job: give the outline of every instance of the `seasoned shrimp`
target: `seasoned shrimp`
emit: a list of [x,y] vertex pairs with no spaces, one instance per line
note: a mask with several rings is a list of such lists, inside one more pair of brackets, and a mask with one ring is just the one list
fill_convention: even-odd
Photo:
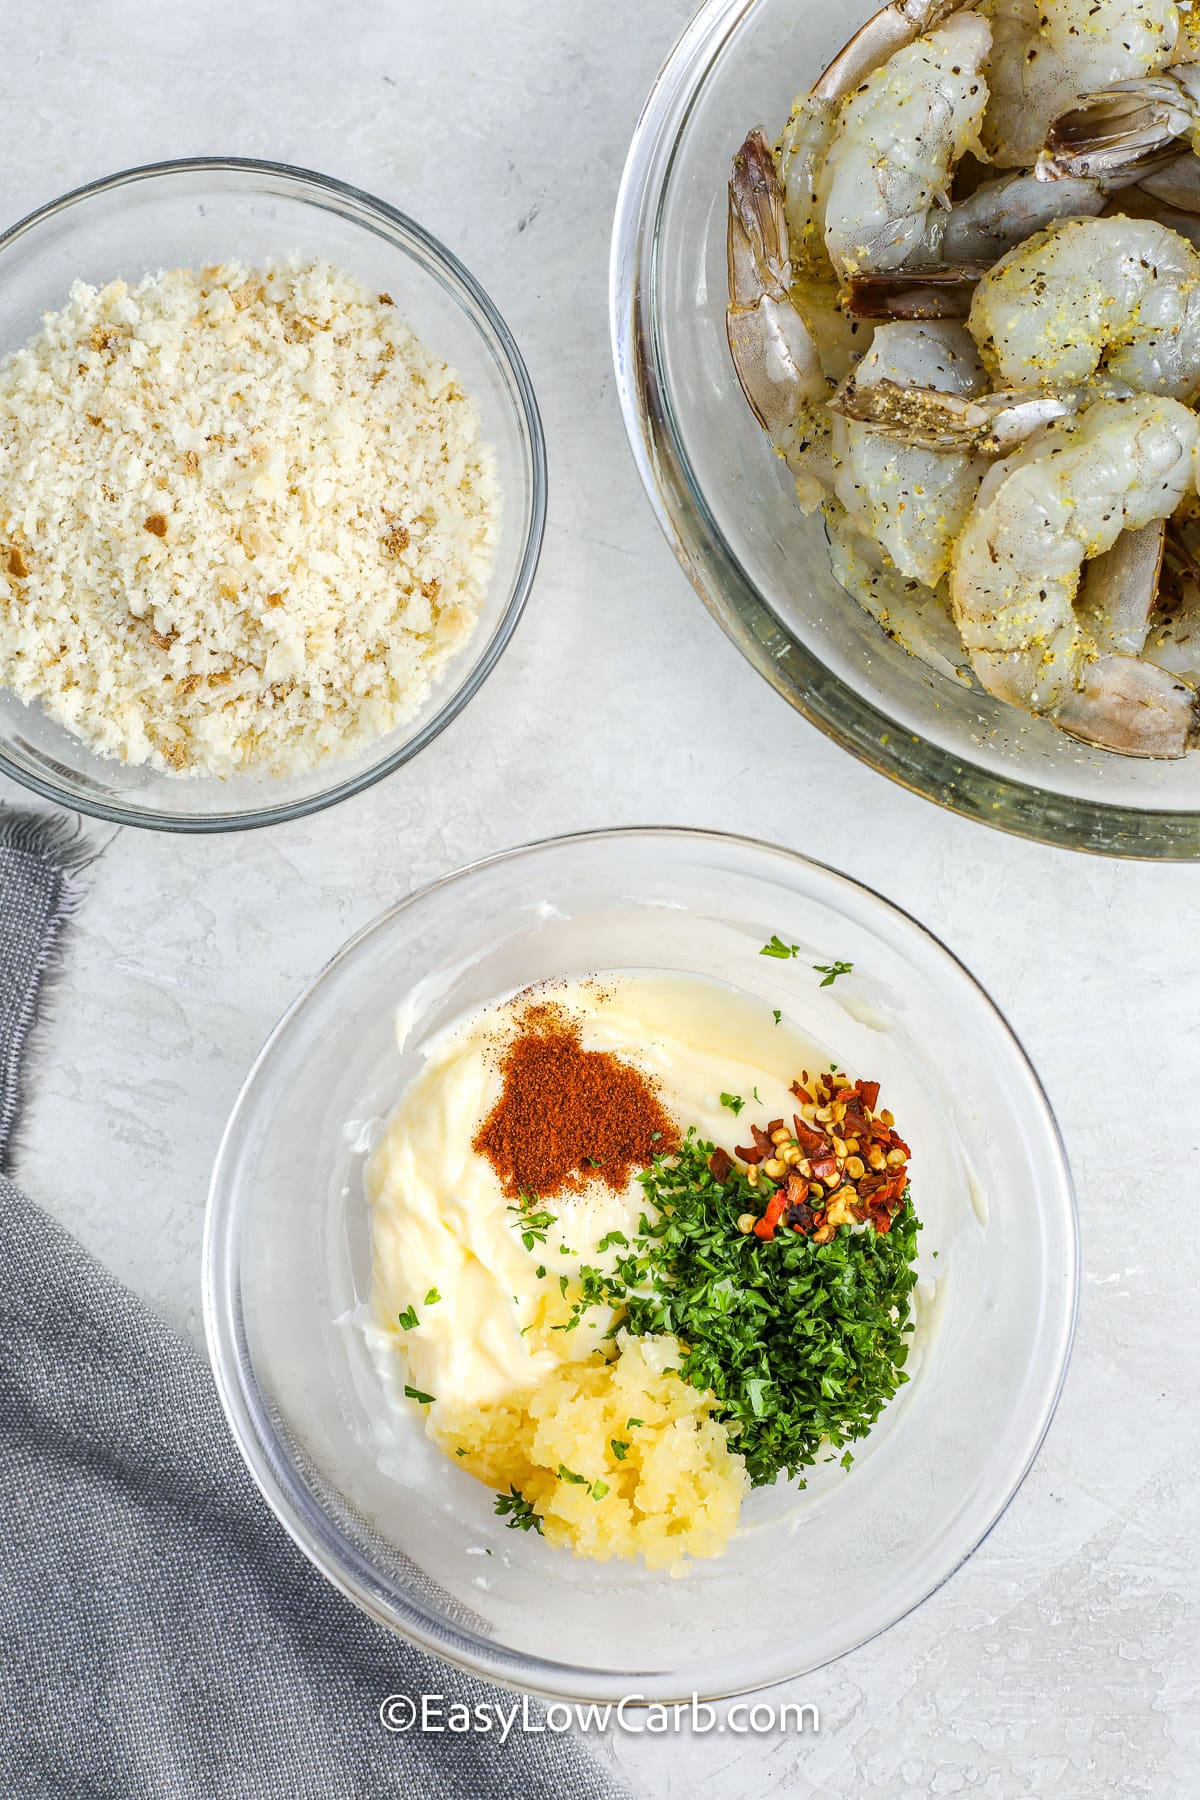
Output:
[[834,580],[860,604],[890,638],[931,669],[969,685],[973,681],[950,610],[948,586],[943,580],[936,590],[904,576],[887,562],[878,544],[858,527],[836,500],[830,500],[825,509]]
[[999,167],[1028,168],[1035,164],[1053,121],[1067,111],[1081,94],[1094,92],[1114,82],[1155,73],[1170,61],[1180,36],[1180,12],[1173,0],[981,0],[981,11],[993,27],[993,48],[986,72],[992,97],[983,131],[983,141],[992,161]]
[[1142,392],[1190,400],[1200,391],[1200,255],[1175,232],[1153,221],[1118,217],[1059,222],[1004,258],[981,281],[972,304],[968,325],[985,358],[1007,385],[1077,385],[1101,372]]
[[1135,531],[1172,514],[1192,487],[1200,424],[1190,410],[1168,397],[1141,396],[1127,400],[1100,400],[1074,420],[1050,426],[1041,437],[989,471],[951,560],[950,587],[954,615],[976,674],[989,692],[1099,746],[1135,756],[1179,757],[1197,741],[1200,719],[1195,690],[1156,665],[1111,651],[1076,607],[1084,562],[1113,549],[1124,531]]
[[[963,527],[984,472],[969,452],[936,450],[890,440],[863,423],[837,415],[833,425],[833,455],[836,495],[853,521],[878,544],[901,575],[934,587],[946,572],[954,540]],[[892,390],[917,385],[961,399],[984,392],[987,379],[972,340],[961,325],[945,323],[895,323],[882,327],[856,373],[855,386],[863,394],[882,383]]]
[[729,186],[727,337],[740,385],[758,420],[795,475],[802,504],[815,507],[824,496],[822,441],[829,433],[823,410],[829,389],[816,333],[794,303],[787,227],[782,194],[771,150],[761,132],[751,132],[735,159]]
[[818,171],[816,194],[824,216],[825,246],[838,275],[899,268],[928,243],[933,209],[946,205],[953,166],[977,142],[989,94],[981,70],[991,46],[991,33],[984,19],[965,11],[893,55],[848,97],[838,116],[835,132]]
[[871,74],[899,50],[933,28],[958,7],[960,0],[892,0],[864,24],[817,80],[808,94],[797,99],[780,141],[780,174],[784,189],[794,269],[798,276],[827,276],[830,271],[824,247],[824,214],[817,191],[819,169],[830,143],[841,103]]

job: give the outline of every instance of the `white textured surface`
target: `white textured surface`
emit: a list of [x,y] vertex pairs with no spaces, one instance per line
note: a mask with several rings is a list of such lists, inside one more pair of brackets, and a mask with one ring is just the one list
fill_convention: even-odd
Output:
[[686,0],[633,0],[587,9],[568,0],[444,0],[438,5],[211,0],[186,6],[75,2],[9,14],[0,82],[0,209],[6,221],[75,184],[130,162],[217,150],[287,159],[345,177],[415,212],[457,250],[491,290],[526,352],[545,416],[552,470],[551,520],[541,573],[525,625],[471,710],[408,771],[331,813],[261,835],[191,842],[94,827],[103,850],[42,1040],[18,1179],[169,1318],[198,1336],[198,1257],[207,1171],[222,1123],[250,1059],[280,1011],[348,934],[409,888],[485,851],[568,829],[623,822],[685,822],[771,836],[836,861],[930,923],[1000,999],[1040,1069],[1065,1129],[1080,1192],[1086,1270],[1079,1338],[1065,1398],[1036,1470],[985,1546],[939,1595],[879,1641],[785,1694],[820,1705],[818,1739],[610,1739],[605,1747],[645,1795],[797,1795],[1157,1797],[1173,1800],[1200,1788],[1200,1417],[1194,1401],[1199,1263],[1193,1192],[1200,1142],[1200,869],[1122,866],[1024,845],[944,815],[857,766],[769,693],[704,614],[653,524],[626,451],[608,360],[604,284],[610,215],[624,149],[645,89],[687,12]]

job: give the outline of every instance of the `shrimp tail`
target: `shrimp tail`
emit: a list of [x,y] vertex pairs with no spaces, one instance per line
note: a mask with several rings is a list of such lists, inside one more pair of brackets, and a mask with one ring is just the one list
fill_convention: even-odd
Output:
[[886,272],[852,275],[841,291],[841,302],[853,318],[905,320],[963,319],[969,315],[975,290],[987,272],[983,265],[911,267]]
[[1087,743],[1125,756],[1161,760],[1178,760],[1200,743],[1200,695],[1193,686],[1157,665],[1124,655],[1102,655],[1088,667],[1081,686],[1065,695],[1050,716],[1062,731]]
[[734,366],[743,392],[762,427],[775,437],[787,433],[800,407],[822,395],[825,383],[814,337],[790,299],[791,270],[784,200],[770,147],[760,129],[750,133],[735,157],[730,181],[727,246],[730,301],[727,311],[727,335]]
[[859,384],[853,374],[828,401],[830,410],[908,445],[939,452],[976,455],[994,459],[1006,456],[1050,422],[1074,414],[1088,397],[1082,389],[1038,392],[1007,390],[974,398],[920,386],[906,386],[884,378],[867,387]]
[[976,0],[892,0],[867,20],[839,52],[813,85],[811,96],[819,101],[839,102],[896,52],[937,27],[954,12],[972,10]]
[[1200,115],[1191,82],[1169,73],[1116,83],[1084,98],[1081,104],[1053,121],[1034,172],[1041,181],[1069,178],[1112,179],[1158,163],[1162,156],[1196,128]]

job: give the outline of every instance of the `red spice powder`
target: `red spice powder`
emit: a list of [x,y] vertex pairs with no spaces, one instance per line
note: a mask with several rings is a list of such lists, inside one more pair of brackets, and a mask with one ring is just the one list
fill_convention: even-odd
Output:
[[678,1148],[679,1133],[646,1077],[610,1053],[584,1050],[577,1025],[559,1007],[531,1006],[521,1018],[517,1034],[501,1055],[502,1093],[473,1141],[473,1148],[491,1162],[507,1197],[514,1199],[523,1193],[540,1199],[579,1190],[590,1180],[600,1180],[617,1192],[625,1188],[633,1172],[648,1165],[656,1156]]

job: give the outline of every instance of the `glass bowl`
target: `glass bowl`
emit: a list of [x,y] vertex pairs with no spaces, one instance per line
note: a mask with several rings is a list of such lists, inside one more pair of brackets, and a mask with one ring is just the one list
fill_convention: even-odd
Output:
[[1091,749],[906,654],[833,579],[823,522],[800,513],[790,477],[743,399],[726,345],[726,190],[733,154],[754,125],[778,135],[797,93],[805,89],[877,5],[877,0],[706,0],[681,36],[650,92],[629,151],[616,211],[611,260],[611,327],[618,389],[634,457],[659,522],[703,601],[735,644],[772,685],[820,729],[880,772],[965,815],[1041,841],[1128,856],[1189,859],[1200,856],[1200,751],[1177,763],[1138,762]]
[[101,757],[8,689],[0,688],[0,771],[54,802],[115,822],[179,831],[212,831],[261,826],[302,816],[362,790],[410,760],[462,710],[491,671],[516,627],[535,573],[546,518],[545,438],[521,353],[486,293],[454,256],[412,220],[378,199],[323,175],[268,162],[228,158],[199,158],[135,168],[77,190],[32,214],[0,237],[0,356],[20,345],[38,328],[43,312],[62,305],[75,278],[97,283],[169,267],[303,255],[327,259],[394,298],[398,311],[432,350],[453,367],[480,409],[484,433],[494,450],[503,509],[496,561],[478,626],[414,718],[350,757],[290,777],[179,778]]
[[[993,1003],[949,952],[910,917],[844,876],[775,846],[695,831],[644,829],[563,838],[484,860],[419,891],[351,939],[275,1029],[246,1081],[220,1146],[209,1195],[203,1276],[206,1331],[220,1394],[243,1457],[280,1521],[321,1571],[376,1619],[463,1669],[550,1696],[663,1700],[744,1692],[801,1673],[854,1648],[905,1614],[953,1572],[998,1519],[1028,1469],[1055,1407],[1071,1344],[1077,1285],[1076,1223],[1069,1173],[1050,1108],[1025,1055]],[[359,1322],[371,1272],[364,1165],[425,1044],[457,1017],[530,983],[597,970],[642,968],[718,978],[777,1006],[851,1068],[880,1081],[912,1147],[922,1279],[935,1282],[913,1374],[849,1469],[820,1464],[805,1491],[785,1484],[753,1494],[728,1553],[673,1580],[630,1563],[591,1564],[503,1525],[489,1492],[424,1439],[419,1423],[388,1413]],[[854,973],[823,989],[811,964],[853,961]],[[758,954],[776,931],[803,953],[787,963]]]

